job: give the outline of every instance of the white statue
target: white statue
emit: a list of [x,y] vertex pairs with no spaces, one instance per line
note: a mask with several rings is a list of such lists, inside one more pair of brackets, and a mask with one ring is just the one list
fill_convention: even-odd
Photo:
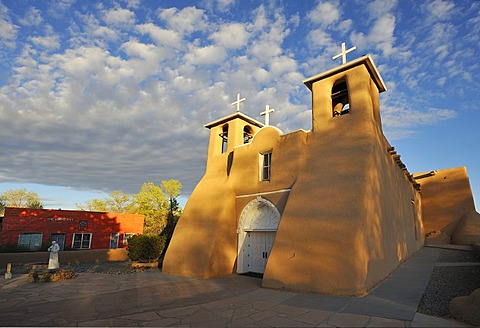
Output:
[[60,248],[56,241],[52,241],[52,245],[48,248],[49,253],[50,251],[49,258],[48,269],[58,269],[59,267],[58,253],[60,249]]

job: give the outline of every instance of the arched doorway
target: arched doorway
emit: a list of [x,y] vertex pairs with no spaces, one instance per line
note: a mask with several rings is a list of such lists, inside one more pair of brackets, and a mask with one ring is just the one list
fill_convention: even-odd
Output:
[[280,214],[276,207],[269,201],[260,197],[257,197],[246,205],[241,214],[237,231],[238,237],[237,273],[244,273],[249,272],[260,273],[264,272],[273,243],[280,219]]

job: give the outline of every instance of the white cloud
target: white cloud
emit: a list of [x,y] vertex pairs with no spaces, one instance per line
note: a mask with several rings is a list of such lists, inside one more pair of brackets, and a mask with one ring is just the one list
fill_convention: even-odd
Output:
[[211,45],[213,46],[209,46],[197,48],[192,48],[184,57],[186,62],[193,65],[205,65],[220,64],[224,59],[226,55],[226,52],[224,48]]
[[190,34],[196,31],[204,31],[207,27],[207,19],[204,10],[198,9],[195,7],[187,7],[180,10],[176,8],[160,9],[158,13],[158,17],[163,20],[166,21],[169,28],[182,34]]
[[119,37],[118,32],[108,27],[104,26],[100,26],[93,31],[93,36],[98,37],[102,39],[110,41],[114,41],[118,39]]
[[148,33],[153,40],[155,40],[156,44],[161,45],[169,46],[170,47],[177,48],[180,46],[182,39],[180,35],[175,31],[163,29],[151,23],[136,25],[136,30],[142,33]]
[[29,40],[34,44],[40,47],[53,50],[53,49],[57,49],[60,47],[59,36],[57,35],[47,35],[49,36],[39,37],[30,37]]
[[433,0],[435,1],[430,1],[425,3],[425,7],[431,16],[431,18],[437,20],[441,20],[446,19],[452,17],[455,13],[455,5],[453,2],[444,0]]
[[312,10],[307,13],[307,18],[314,23],[318,24],[324,27],[327,27],[338,21],[340,17],[340,12],[338,8],[338,4],[330,2],[319,2],[317,6]]
[[104,20],[107,24],[118,25],[131,25],[135,23],[135,13],[127,9],[121,8],[114,8],[116,9],[107,10],[104,14]]
[[369,15],[373,18],[379,18],[389,13],[395,8],[397,4],[397,0],[375,0],[370,2],[367,6],[367,11]]
[[36,26],[40,25],[43,21],[43,19],[40,10],[34,7],[30,7],[26,12],[24,17],[19,19],[19,21],[22,25],[31,26]]
[[370,32],[369,37],[369,42],[376,44],[377,48],[382,50],[383,54],[386,56],[393,54],[394,50],[394,45],[395,39],[394,34],[396,19],[392,14],[385,14],[376,21]]
[[246,46],[250,34],[246,30],[244,24],[236,23],[232,24],[224,25],[220,26],[219,30],[211,35],[210,38],[216,42],[220,46],[224,47],[228,49],[237,49]]
[[456,112],[450,109],[429,108],[420,110],[416,110],[411,108],[399,107],[392,107],[387,105],[382,107],[382,123],[388,128],[397,128],[416,127],[424,125],[431,125],[444,120],[452,118],[456,116]]
[[17,32],[18,27],[13,24],[8,14],[8,9],[0,1],[0,42],[4,44],[9,47],[13,47],[15,43],[13,42],[16,38]]

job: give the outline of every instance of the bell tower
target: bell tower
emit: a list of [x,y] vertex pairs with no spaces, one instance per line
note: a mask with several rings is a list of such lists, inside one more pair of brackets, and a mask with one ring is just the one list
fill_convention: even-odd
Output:
[[340,124],[341,121],[353,123],[358,120],[373,119],[381,131],[381,126],[379,93],[386,91],[386,87],[370,55],[366,55],[349,62],[348,62],[322,73],[309,78],[303,82],[312,92],[312,131],[319,130],[329,124]]
[[224,157],[232,153],[235,147],[250,143],[251,140],[256,132],[264,126],[264,124],[244,114],[240,110],[240,105],[242,101],[245,101],[245,98],[240,98],[240,94],[237,94],[237,100],[230,105],[236,106],[236,113],[227,116],[204,125],[206,128],[210,129],[210,136],[208,149],[207,172],[212,162],[217,162],[217,158],[219,160],[217,164],[224,165],[225,162]]

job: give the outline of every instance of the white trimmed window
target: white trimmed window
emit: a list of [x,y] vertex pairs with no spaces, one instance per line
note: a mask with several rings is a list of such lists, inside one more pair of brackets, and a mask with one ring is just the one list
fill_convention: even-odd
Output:
[[260,181],[270,181],[271,177],[271,165],[272,153],[270,150],[269,152],[261,153],[260,156]]
[[132,237],[136,235],[135,233],[124,233],[123,236],[123,245],[127,246],[128,244],[128,238]]
[[91,247],[92,233],[75,233],[73,234],[72,245],[72,249],[90,249]]
[[18,243],[18,247],[26,250],[33,251],[39,251],[41,250],[43,234],[41,233],[20,233],[19,236]]

